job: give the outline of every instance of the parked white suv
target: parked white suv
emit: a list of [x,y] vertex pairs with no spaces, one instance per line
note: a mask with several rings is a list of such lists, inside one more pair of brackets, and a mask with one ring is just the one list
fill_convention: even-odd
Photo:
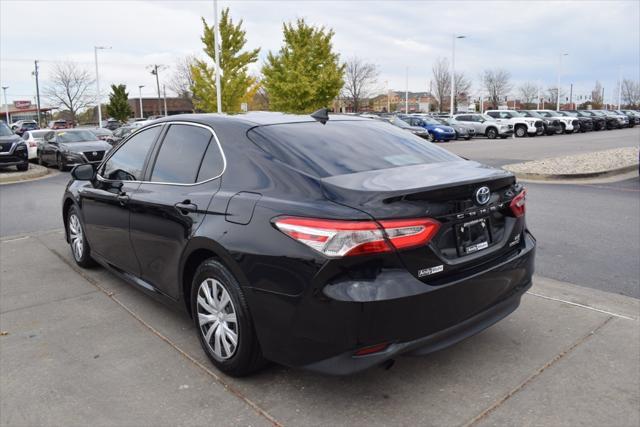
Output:
[[551,110],[532,110],[538,113],[544,117],[560,121],[561,128],[563,133],[571,133],[579,131],[579,121],[577,118],[564,116],[555,111]]
[[489,115],[499,122],[508,123],[513,125],[514,132],[517,137],[532,136],[541,135],[544,131],[544,125],[542,120],[526,117],[520,113],[514,110],[489,110],[484,113]]

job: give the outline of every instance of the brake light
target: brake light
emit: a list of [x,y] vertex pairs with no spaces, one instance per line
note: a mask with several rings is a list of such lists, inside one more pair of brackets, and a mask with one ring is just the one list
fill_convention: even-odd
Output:
[[510,208],[515,217],[522,217],[525,213],[526,190],[523,189],[520,193],[513,198],[510,204]]
[[394,248],[400,250],[427,244],[439,229],[440,223],[431,219],[410,219],[378,221],[351,221],[288,217],[275,219],[275,224],[278,229],[292,238],[327,256],[336,257],[391,252]]
[[390,343],[382,343],[371,346],[365,347],[364,347],[354,352],[354,356],[364,356],[372,354],[381,352],[385,350],[389,347]]

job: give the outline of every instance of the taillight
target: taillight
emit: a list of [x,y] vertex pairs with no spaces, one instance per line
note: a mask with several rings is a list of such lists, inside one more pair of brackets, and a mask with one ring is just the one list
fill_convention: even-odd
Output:
[[522,217],[525,213],[526,190],[523,189],[520,193],[513,198],[510,204],[510,208],[515,217]]
[[439,229],[440,223],[431,219],[413,219],[374,221],[354,221],[332,220],[292,217],[283,217],[275,220],[275,224],[278,229],[292,238],[327,256],[337,257],[387,252],[391,252],[393,248],[400,249],[426,245]]

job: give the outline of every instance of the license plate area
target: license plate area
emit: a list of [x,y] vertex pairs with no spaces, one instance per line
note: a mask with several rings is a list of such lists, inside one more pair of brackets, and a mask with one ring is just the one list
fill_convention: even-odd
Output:
[[480,218],[478,219],[455,225],[458,255],[459,256],[463,256],[472,254],[488,248],[491,243],[491,238],[489,218]]

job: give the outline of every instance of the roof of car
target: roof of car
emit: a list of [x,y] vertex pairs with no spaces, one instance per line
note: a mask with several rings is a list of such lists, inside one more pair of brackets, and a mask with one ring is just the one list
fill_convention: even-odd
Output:
[[[277,124],[311,122],[317,121],[309,115],[301,115],[273,112],[250,112],[241,114],[233,115],[209,113],[207,114],[186,114],[174,115],[155,120],[154,123],[159,123],[167,121],[190,121],[203,123],[207,123],[213,125],[223,123],[239,123],[251,126],[273,125]],[[372,119],[357,116],[337,114],[330,114],[329,121],[368,121]]]

